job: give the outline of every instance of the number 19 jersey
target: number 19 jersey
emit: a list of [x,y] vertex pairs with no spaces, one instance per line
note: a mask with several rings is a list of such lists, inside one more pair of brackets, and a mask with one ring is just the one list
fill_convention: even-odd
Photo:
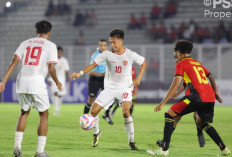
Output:
[[183,76],[183,79],[185,83],[188,87],[190,91],[190,95],[189,95],[191,100],[197,102],[215,102],[215,94],[213,89],[208,81],[207,76],[211,73],[203,66],[202,66],[200,62],[191,58],[186,58],[184,59],[176,65],[175,71],[175,75],[178,76],[178,75]]
[[47,94],[46,84],[45,83],[45,79],[48,73],[48,64],[51,63],[56,63],[57,61],[57,49],[56,45],[52,42],[44,38],[35,37],[22,42],[16,51],[15,54],[21,61],[21,69],[19,74],[18,75],[16,83],[16,91],[17,93],[38,94]]
[[132,83],[132,65],[134,62],[138,64],[138,65],[142,65],[144,62],[145,58],[141,56],[138,54],[137,53],[125,48],[125,51],[121,54],[114,53],[110,51],[107,50],[101,53],[98,57],[94,59],[94,62],[98,65],[103,62],[105,61],[106,63],[106,71],[104,81],[104,88],[114,89],[118,89],[125,88],[123,87],[129,88]]

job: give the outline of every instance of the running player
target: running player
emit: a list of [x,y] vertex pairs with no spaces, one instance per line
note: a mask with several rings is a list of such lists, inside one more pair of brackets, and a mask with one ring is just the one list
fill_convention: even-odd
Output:
[[38,111],[40,116],[40,120],[38,128],[38,141],[37,150],[34,157],[49,157],[49,155],[44,151],[46,143],[46,139],[48,126],[48,110],[50,106],[49,100],[46,87],[45,81],[48,71],[50,72],[52,78],[56,84],[57,87],[60,91],[62,84],[58,80],[56,75],[55,64],[57,61],[57,50],[56,45],[52,42],[47,39],[50,37],[52,27],[51,23],[45,21],[41,21],[35,24],[36,29],[37,37],[29,39],[21,43],[15,53],[12,61],[8,68],[6,73],[0,85],[0,92],[3,92],[6,84],[10,76],[17,65],[21,61],[21,69],[18,75],[16,83],[16,91],[18,95],[19,103],[21,107],[21,113],[18,118],[15,135],[14,157],[22,157],[21,149],[21,145],[24,131],[26,126],[26,121],[28,116],[30,112],[31,104]]
[[69,88],[71,87],[71,83],[70,79],[69,70],[70,69],[69,66],[68,60],[64,57],[63,56],[63,48],[59,46],[57,49],[58,51],[58,57],[57,64],[55,66],[57,74],[58,79],[59,79],[62,84],[63,87],[61,91],[58,90],[55,83],[50,76],[48,79],[49,83],[49,84],[51,88],[52,94],[52,101],[54,108],[54,115],[59,115],[60,113],[60,109],[62,102],[62,95],[63,97],[66,93],[66,79],[69,83]]
[[155,107],[154,111],[156,112],[160,111],[170,98],[172,98],[180,86],[182,81],[183,80],[188,87],[190,91],[190,95],[184,97],[177,103],[171,106],[169,110],[165,114],[165,125],[164,130],[163,145],[158,149],[154,151],[148,150],[147,153],[157,156],[169,156],[169,147],[171,136],[175,129],[175,117],[185,115],[192,112],[197,112],[198,116],[196,120],[198,127],[205,130],[205,131],[213,140],[219,147],[221,151],[221,155],[226,156],[230,155],[230,150],[226,147],[216,130],[209,123],[213,122],[215,98],[220,102],[223,102],[216,89],[216,85],[215,81],[210,85],[205,75],[210,72],[199,62],[191,58],[191,53],[193,46],[191,42],[184,40],[178,40],[175,44],[174,50],[177,54],[177,58],[181,61],[175,66],[175,76],[172,84],[167,94],[158,106]]
[[[124,35],[124,31],[119,29],[115,29],[110,32],[109,39],[112,49],[111,51],[105,51],[96,58],[93,63],[89,65],[82,70],[78,73],[73,73],[71,78],[75,79],[88,72],[95,68],[98,65],[106,61],[106,72],[104,82],[104,89],[97,98],[94,103],[91,109],[91,113],[95,118],[94,133],[93,138],[93,142],[92,146],[95,147],[98,145],[99,139],[101,132],[99,129],[99,121],[98,114],[102,108],[107,109],[112,105],[114,99],[118,99],[122,107],[123,114],[125,121],[125,127],[128,137],[129,146],[133,150],[137,150],[134,141],[134,127],[133,120],[130,114],[130,110],[132,97],[132,92],[133,86],[138,86],[145,71],[147,64],[145,58],[132,51],[128,49],[123,47]],[[136,79],[132,82],[132,76],[131,71],[133,62],[134,62],[141,66],[140,71]]]

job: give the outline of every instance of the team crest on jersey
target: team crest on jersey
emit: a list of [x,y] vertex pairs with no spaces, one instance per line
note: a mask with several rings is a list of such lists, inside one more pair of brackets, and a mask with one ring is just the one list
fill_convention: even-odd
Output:
[[123,61],[123,65],[126,66],[128,63],[128,61]]

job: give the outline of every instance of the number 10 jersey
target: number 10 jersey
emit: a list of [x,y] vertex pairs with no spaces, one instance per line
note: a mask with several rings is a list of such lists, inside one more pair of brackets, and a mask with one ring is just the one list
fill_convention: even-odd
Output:
[[113,89],[120,89],[125,87],[128,88],[132,83],[132,65],[134,62],[138,64],[138,65],[142,65],[144,62],[145,58],[141,56],[138,54],[137,53],[125,48],[125,51],[121,54],[114,53],[110,51],[107,50],[101,53],[98,57],[94,59],[94,62],[98,65],[105,61],[106,63],[106,71],[104,81],[104,88]]

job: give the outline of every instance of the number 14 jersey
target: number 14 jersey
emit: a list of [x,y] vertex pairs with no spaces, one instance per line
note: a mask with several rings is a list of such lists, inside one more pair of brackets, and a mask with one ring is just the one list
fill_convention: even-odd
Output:
[[213,89],[208,81],[207,76],[211,74],[210,73],[204,66],[202,66],[200,62],[191,58],[186,58],[184,59],[176,65],[175,72],[175,76],[183,76],[183,79],[190,91],[190,95],[189,95],[191,100],[197,102],[215,102],[215,94]]
[[16,83],[16,91],[17,93],[38,94],[47,94],[45,79],[48,73],[48,64],[51,63],[56,63],[57,61],[57,49],[56,45],[52,42],[44,38],[35,37],[22,42],[16,51],[15,54],[21,61],[21,69],[19,74],[18,75]]
[[101,53],[98,57],[94,59],[94,62],[98,65],[105,61],[106,63],[106,71],[104,81],[104,88],[114,89],[118,89],[126,87],[127,89],[132,83],[132,65],[134,62],[138,64],[138,65],[142,65],[144,62],[145,58],[141,56],[138,54],[137,53],[125,48],[125,51],[121,54],[114,53],[110,51],[107,50]]

